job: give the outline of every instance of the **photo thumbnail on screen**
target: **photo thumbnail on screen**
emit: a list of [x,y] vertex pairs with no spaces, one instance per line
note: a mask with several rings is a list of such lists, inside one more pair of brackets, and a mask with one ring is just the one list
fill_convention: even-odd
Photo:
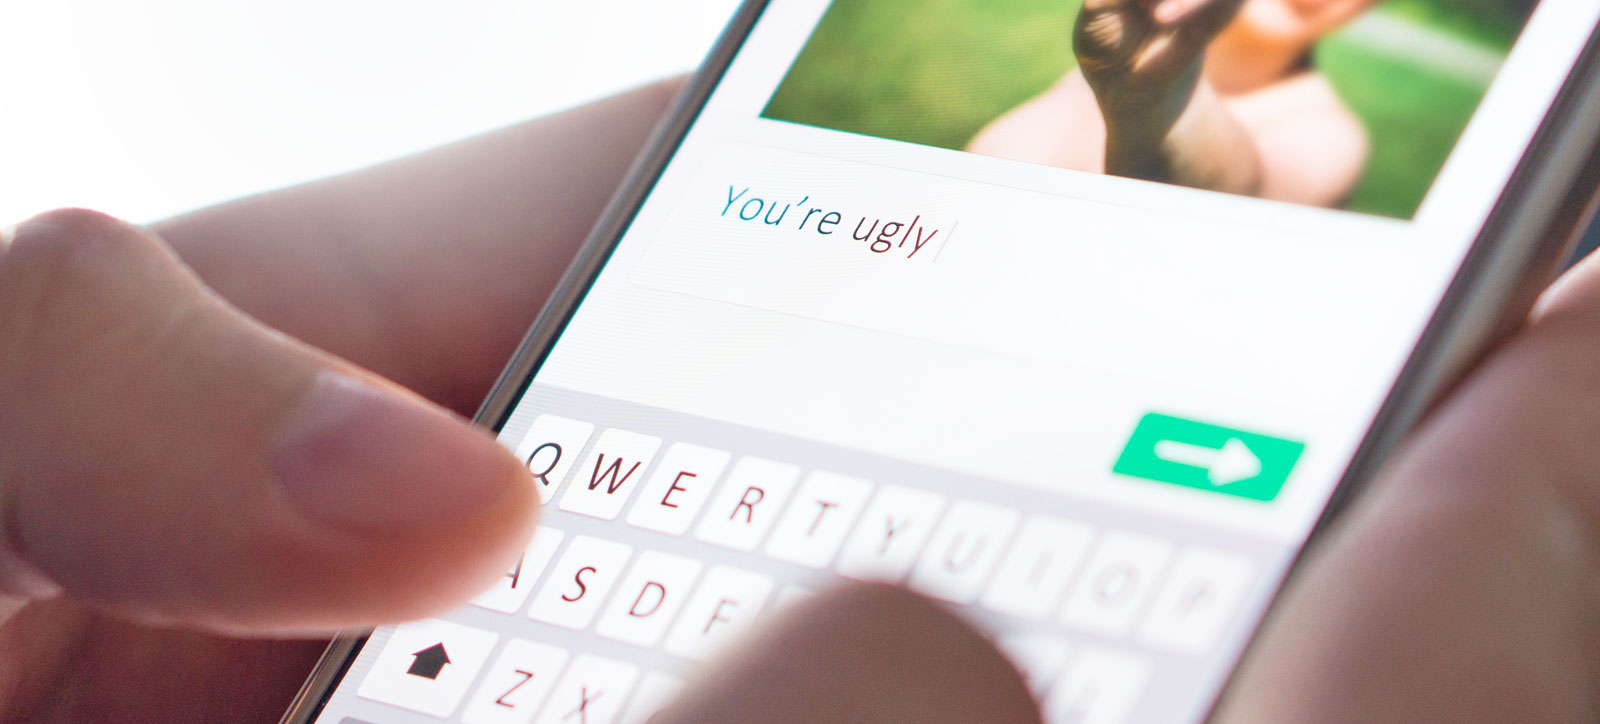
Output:
[[834,0],[762,113],[764,118],[1089,172],[1104,173],[1300,204],[1408,219],[1413,216],[1530,15],[1535,0],[860,0]]

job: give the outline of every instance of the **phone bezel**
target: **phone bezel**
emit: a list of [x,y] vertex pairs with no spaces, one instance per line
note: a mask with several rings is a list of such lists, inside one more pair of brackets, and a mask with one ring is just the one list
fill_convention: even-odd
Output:
[[[1600,29],[1593,27],[1579,56],[1439,302],[1308,537],[1278,589],[1295,576],[1306,553],[1376,471],[1388,453],[1469,367],[1518,326],[1574,247],[1581,232],[1595,215],[1600,179]],[[771,0],[745,0],[667,113],[475,415],[474,422],[499,431],[597,277]],[[308,724],[319,714],[368,637],[368,632],[332,640],[282,719],[280,724]],[[1261,623],[1274,613],[1277,592]]]

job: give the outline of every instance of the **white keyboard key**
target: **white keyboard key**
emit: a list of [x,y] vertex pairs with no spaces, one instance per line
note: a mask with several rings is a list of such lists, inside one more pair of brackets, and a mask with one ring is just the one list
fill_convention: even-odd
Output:
[[817,569],[827,568],[864,507],[872,486],[868,480],[825,471],[815,471],[806,478],[778,523],[765,549],[766,554],[776,559]]
[[566,650],[546,644],[520,639],[512,639],[488,668],[483,681],[468,702],[462,716],[463,724],[523,724],[538,712],[570,656]]
[[471,601],[473,605],[505,613],[515,613],[520,610],[539,577],[553,558],[564,536],[563,531],[545,526],[538,526],[524,554],[502,578]]
[[1106,533],[1091,554],[1083,573],[1068,596],[1062,617],[1064,623],[1107,635],[1119,635],[1127,632],[1136,616],[1155,588],[1156,580],[1172,553],[1172,544],[1161,539],[1120,531],[1111,531]]
[[594,425],[553,415],[545,414],[537,417],[526,435],[516,449],[516,453],[535,477],[542,503],[548,503],[566,479],[583,448],[593,433]]
[[1128,720],[1149,676],[1149,666],[1143,660],[1131,655],[1098,648],[1086,648],[1072,661],[1067,672],[1052,690],[1043,707],[1047,724],[1122,724]]
[[632,547],[621,543],[582,535],[576,536],[553,568],[549,578],[535,595],[528,614],[530,618],[554,625],[577,630],[585,629],[592,620],[602,601],[620,578],[625,565],[632,552]]
[[844,546],[836,569],[841,575],[857,579],[899,582],[910,570],[928,537],[933,533],[935,521],[946,503],[941,496],[927,491],[891,485],[881,488],[867,507]]
[[666,451],[652,476],[643,487],[627,518],[627,524],[671,535],[682,535],[688,531],[693,521],[706,502],[730,459],[729,452],[683,443],[675,443]]
[[639,674],[638,668],[632,664],[592,655],[579,655],[552,691],[538,719],[538,724],[614,724]]
[[1070,655],[1070,646],[1061,638],[1035,633],[1004,635],[996,641],[998,647],[1018,670],[1036,697],[1043,696],[1061,673]]
[[1009,552],[1005,555],[993,579],[982,596],[981,605],[992,611],[1035,620],[1045,620],[1056,610],[1073,576],[1081,566],[1093,537],[1093,528],[1083,524],[1047,516],[1032,516],[1024,524]]
[[638,558],[617,587],[617,593],[606,606],[595,628],[598,635],[642,647],[653,647],[659,642],[673,619],[687,601],[703,564],[695,559],[653,551],[644,551]]
[[650,718],[659,713],[672,702],[684,685],[684,680],[659,672],[652,671],[644,676],[620,720],[620,724],[647,724]]
[[634,489],[639,486],[661,443],[659,438],[610,427],[601,433],[561,499],[560,506],[562,510],[609,520],[617,517]]
[[395,626],[357,689],[361,697],[442,718],[452,714],[489,656],[498,639],[496,634],[447,621],[427,620]]
[[778,517],[779,513],[795,486],[800,471],[796,466],[766,459],[746,456],[735,464],[726,481],[709,502],[707,514],[696,530],[696,539],[720,546],[746,552],[755,550]]
[[685,658],[703,661],[714,655],[721,646],[752,626],[774,587],[772,578],[726,566],[715,566],[709,570],[689,601],[667,638],[664,648],[670,653]]
[[922,553],[910,577],[910,586],[928,595],[956,603],[967,604],[977,600],[988,577],[998,562],[1020,518],[1020,514],[1012,509],[969,500],[959,500],[952,504]]
[[1216,644],[1247,592],[1253,576],[1252,564],[1242,556],[1206,548],[1187,548],[1179,553],[1165,585],[1155,598],[1151,611],[1141,628],[1140,637],[1146,643],[1175,652],[1196,655],[1205,653]]

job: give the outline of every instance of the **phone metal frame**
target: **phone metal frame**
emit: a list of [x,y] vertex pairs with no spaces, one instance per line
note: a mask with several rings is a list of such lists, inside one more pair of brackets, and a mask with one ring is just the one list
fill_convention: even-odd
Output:
[[[1532,305],[1561,268],[1600,205],[1600,57],[1600,29],[1592,29],[1584,47],[1466,255],[1318,519],[1279,589],[1297,574],[1301,560],[1404,436],[1475,362],[1521,325]],[[658,180],[770,1],[745,0],[652,136],[473,419],[492,430],[500,429]],[[279,724],[312,724],[368,637],[367,632],[333,639]],[[1270,605],[1261,622],[1274,614]]]

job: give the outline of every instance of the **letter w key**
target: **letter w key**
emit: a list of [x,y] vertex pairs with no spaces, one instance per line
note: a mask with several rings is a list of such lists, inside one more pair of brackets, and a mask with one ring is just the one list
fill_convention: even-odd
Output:
[[633,473],[637,471],[641,463],[636,460],[626,472],[619,473],[622,465],[628,461],[621,458],[614,458],[609,467],[602,469],[605,465],[605,456],[601,454],[596,456],[594,463],[594,468],[588,487],[591,491],[595,490],[603,480],[606,481],[606,493],[613,496]]
[[579,469],[579,476],[588,475],[584,485],[570,484],[562,497],[559,506],[562,510],[609,520],[619,515],[638,481],[642,480],[661,444],[659,438],[613,428],[603,431]]

